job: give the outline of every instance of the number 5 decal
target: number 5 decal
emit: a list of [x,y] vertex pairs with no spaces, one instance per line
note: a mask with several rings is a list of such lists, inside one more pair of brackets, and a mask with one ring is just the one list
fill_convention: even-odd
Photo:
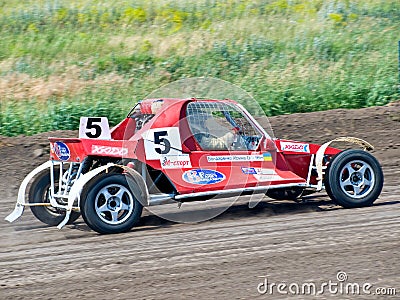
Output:
[[157,160],[161,159],[162,155],[168,154],[169,155],[178,155],[182,154],[182,148],[180,136],[178,127],[167,127],[161,128],[151,129],[143,133],[144,143],[146,155],[146,160]]
[[83,117],[80,119],[79,138],[105,139],[111,139],[111,135],[109,127],[108,120],[106,117]]
[[162,136],[168,136],[168,132],[166,131],[161,131],[157,132],[154,132],[154,143],[157,144],[164,144],[165,148],[163,151],[161,148],[155,147],[155,151],[159,154],[167,154],[170,152],[171,146],[171,145],[168,139]]
[[[90,138],[98,138],[100,135],[101,137],[102,129],[100,125],[101,123],[101,118],[88,118],[86,127],[87,131],[84,133]],[[94,133],[92,133],[92,129],[94,129]]]

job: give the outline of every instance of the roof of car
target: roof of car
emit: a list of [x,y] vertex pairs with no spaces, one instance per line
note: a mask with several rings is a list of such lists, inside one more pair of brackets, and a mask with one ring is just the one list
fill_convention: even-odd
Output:
[[219,99],[200,98],[196,98],[192,97],[194,98],[151,98],[140,101],[140,103],[152,103],[158,101],[162,101],[167,104],[171,104],[179,102],[196,101],[224,102],[236,102],[234,101],[229,99],[217,100]]

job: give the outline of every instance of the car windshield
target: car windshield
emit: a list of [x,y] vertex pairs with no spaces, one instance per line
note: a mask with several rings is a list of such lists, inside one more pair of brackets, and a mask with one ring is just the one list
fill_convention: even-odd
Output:
[[233,104],[225,102],[197,101],[188,104],[187,109],[187,118],[190,129],[195,139],[203,150],[256,150],[260,142],[262,135],[252,124],[243,112]]

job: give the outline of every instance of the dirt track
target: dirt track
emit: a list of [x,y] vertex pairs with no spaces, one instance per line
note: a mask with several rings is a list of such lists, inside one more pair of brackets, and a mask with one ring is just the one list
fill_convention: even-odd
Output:
[[[275,117],[270,120],[276,136],[320,143],[337,136],[350,135],[364,138],[376,146],[374,152],[384,168],[385,182],[383,194],[373,207],[358,209],[343,209],[333,205],[323,193],[307,197],[307,203],[269,202],[267,198],[254,209],[249,209],[245,198],[241,198],[235,205],[213,220],[197,224],[175,224],[147,214],[141,226],[126,234],[103,236],[90,231],[80,218],[76,224],[60,230],[44,226],[27,211],[20,220],[12,224],[1,221],[13,208],[18,186],[24,176],[35,166],[46,160],[47,134],[26,138],[4,138],[0,140],[0,186],[3,195],[0,210],[0,299],[136,299],[225,299],[286,298],[275,290],[274,295],[258,295],[257,285],[264,280],[261,276],[267,276],[270,283],[307,283],[338,282],[336,276],[339,271],[347,272],[349,283],[372,283],[371,294],[379,287],[395,287],[399,296],[400,260],[399,242],[400,232],[400,102],[388,106],[358,110],[345,110]],[[384,296],[372,295],[335,295],[341,299],[384,299]],[[74,136],[74,132],[51,133],[51,135]],[[318,298],[332,298],[327,291]],[[313,296],[302,295],[297,298],[312,299]]]

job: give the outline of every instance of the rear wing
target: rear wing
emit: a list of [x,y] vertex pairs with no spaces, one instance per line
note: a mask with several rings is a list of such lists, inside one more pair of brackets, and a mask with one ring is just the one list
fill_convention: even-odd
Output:
[[129,158],[133,159],[137,158],[135,154],[136,147],[138,142],[136,141],[108,140],[76,138],[63,138],[49,137],[50,145],[50,159],[68,162],[81,162],[86,156],[97,156],[121,158]]

